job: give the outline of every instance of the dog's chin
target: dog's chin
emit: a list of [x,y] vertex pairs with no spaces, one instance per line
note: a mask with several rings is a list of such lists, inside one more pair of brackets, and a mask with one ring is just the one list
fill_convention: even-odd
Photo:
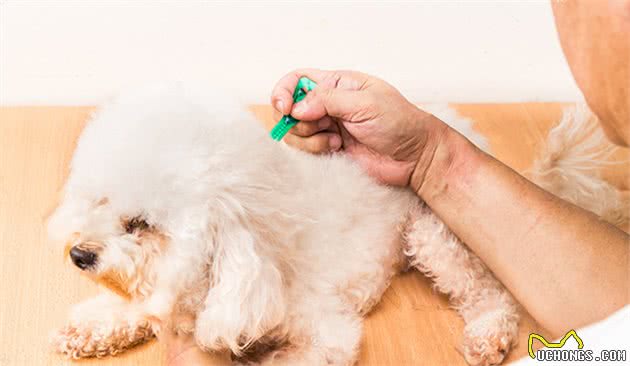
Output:
[[[117,271],[113,270],[100,271],[98,267],[98,261],[95,261],[93,265],[82,267],[72,262],[72,266],[82,274],[86,276],[93,281],[114,293],[126,299],[130,299],[132,297],[128,289],[129,278]],[[71,246],[67,246],[67,248],[65,257],[71,262],[69,254]]]
[[129,279],[117,271],[111,270],[101,272],[97,270],[96,266],[94,266],[83,269],[76,267],[83,274],[98,284],[104,287],[123,298],[127,299],[131,299],[132,295],[129,290]]

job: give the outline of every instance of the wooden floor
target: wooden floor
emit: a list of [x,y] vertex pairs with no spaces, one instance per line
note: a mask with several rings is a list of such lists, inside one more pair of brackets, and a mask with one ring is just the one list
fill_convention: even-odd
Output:
[[[17,365],[58,365],[68,362],[51,353],[47,342],[49,331],[63,324],[69,306],[96,293],[96,286],[82,277],[67,263],[63,262],[60,248],[47,242],[45,231],[45,218],[53,208],[65,177],[75,142],[92,109],[84,107],[19,107],[0,109],[0,366]],[[457,348],[464,323],[448,308],[447,299],[431,290],[431,283],[417,273],[407,273],[396,279],[377,308],[367,319],[359,365],[465,365]],[[555,104],[514,104],[510,105],[457,105],[460,113],[474,120],[476,129],[489,138],[493,150],[500,159],[520,171],[528,167],[547,130],[560,117],[560,106]],[[163,346],[154,341],[118,357],[80,362],[85,365],[154,365],[160,363],[164,355]],[[518,345],[508,357],[513,360],[526,354],[527,334],[533,330],[542,331],[528,315],[522,321]],[[627,175],[619,169],[612,169],[607,174],[610,179],[626,189]],[[262,120],[269,121],[270,113],[268,107],[256,107],[255,112]]]

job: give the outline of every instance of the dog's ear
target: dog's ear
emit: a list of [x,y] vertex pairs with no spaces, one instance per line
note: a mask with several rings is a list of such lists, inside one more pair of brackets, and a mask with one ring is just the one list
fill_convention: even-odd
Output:
[[88,209],[88,205],[85,201],[77,200],[71,198],[67,198],[62,201],[46,219],[46,229],[48,236],[52,241],[60,243],[70,237],[73,232],[84,226]]
[[206,349],[215,349],[227,346],[237,355],[252,342],[280,324],[284,320],[286,307],[285,298],[283,267],[279,252],[279,245],[265,235],[261,222],[233,218],[230,223],[225,223],[215,231],[214,253],[211,269],[211,287],[206,300],[206,307],[197,319],[196,339]]

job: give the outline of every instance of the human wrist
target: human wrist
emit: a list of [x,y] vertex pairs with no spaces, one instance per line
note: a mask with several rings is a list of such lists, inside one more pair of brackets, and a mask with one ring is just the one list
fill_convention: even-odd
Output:
[[409,186],[419,197],[428,202],[444,194],[450,186],[452,188],[461,182],[466,181],[466,177],[470,175],[478,164],[483,153],[473,145],[470,141],[446,124],[430,114],[430,118],[422,122],[426,125],[427,140],[417,160],[414,170],[411,175]]

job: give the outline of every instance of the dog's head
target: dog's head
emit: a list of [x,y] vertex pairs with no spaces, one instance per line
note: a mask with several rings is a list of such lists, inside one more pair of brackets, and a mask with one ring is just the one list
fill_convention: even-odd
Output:
[[169,236],[163,232],[159,223],[148,213],[140,211],[121,211],[106,197],[95,200],[79,200],[69,196],[57,209],[49,220],[49,231],[53,237],[64,243],[65,248],[64,253],[76,267],[89,277],[125,297],[143,297],[149,294],[155,277],[154,263],[167,248],[169,243]]
[[77,144],[61,202],[49,220],[48,231],[54,242],[65,243],[67,255],[75,266],[90,277],[125,295],[148,295],[158,270],[156,266],[169,247],[169,243],[187,241],[187,250],[200,256],[201,245],[208,242],[207,234],[211,226],[210,215],[221,216],[219,211],[211,212],[226,190],[236,190],[245,179],[237,164],[244,144],[258,132],[243,126],[251,119],[238,103],[223,95],[192,92],[177,85],[153,85],[122,96],[101,108],[86,126]]

